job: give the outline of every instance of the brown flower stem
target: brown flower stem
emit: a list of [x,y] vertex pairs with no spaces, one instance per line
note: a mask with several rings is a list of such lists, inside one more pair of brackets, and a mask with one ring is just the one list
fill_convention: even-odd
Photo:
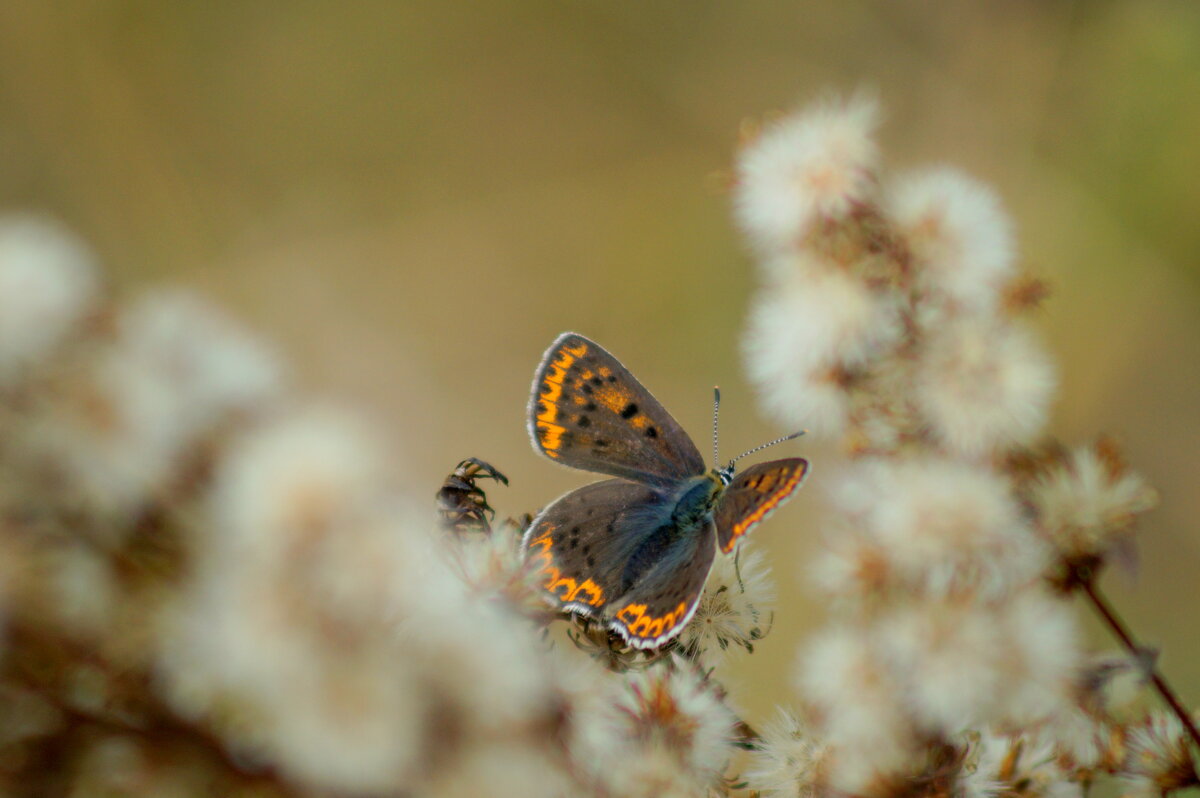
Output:
[[[1138,657],[1142,650],[1133,638],[1132,634],[1096,586],[1094,580],[1086,579],[1081,582],[1082,588],[1094,607],[1111,630],[1120,640],[1132,656]],[[1151,662],[1150,671],[1151,681],[1163,699],[1177,716],[1187,731],[1197,749],[1200,750],[1200,732],[1191,717],[1165,679],[1159,672],[1156,665]]]
[[737,737],[733,744],[738,747],[747,750],[753,750],[757,749],[762,741],[761,735],[751,726],[745,721],[739,718],[736,722],[735,727]]

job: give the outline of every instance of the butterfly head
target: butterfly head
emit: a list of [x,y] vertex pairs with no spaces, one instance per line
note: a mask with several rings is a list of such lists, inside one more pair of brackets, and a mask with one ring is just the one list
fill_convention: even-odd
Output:
[[805,434],[806,430],[802,430],[766,443],[745,452],[732,460],[724,467],[719,466],[718,443],[718,424],[720,401],[720,394],[719,387],[714,387],[713,441],[713,455],[715,466],[709,476],[719,480],[722,489],[730,485],[736,470],[736,464],[738,460],[774,445],[797,438]]

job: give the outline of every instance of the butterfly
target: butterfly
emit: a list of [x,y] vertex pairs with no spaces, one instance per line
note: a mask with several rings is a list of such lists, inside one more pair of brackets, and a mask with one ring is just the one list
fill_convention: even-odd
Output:
[[[718,547],[728,555],[750,531],[793,495],[810,469],[806,459],[790,458],[756,464],[735,475],[735,461],[709,470],[692,440],[653,395],[610,353],[584,336],[568,332],[559,336],[547,350],[535,373],[528,413],[528,427],[534,449],[560,464],[613,477],[568,492],[541,511],[531,522],[522,539],[522,550],[539,577],[547,599],[561,610],[601,622],[636,649],[658,648],[679,634],[695,612]],[[745,454],[802,434],[794,433]],[[714,447],[718,395],[714,412]]]

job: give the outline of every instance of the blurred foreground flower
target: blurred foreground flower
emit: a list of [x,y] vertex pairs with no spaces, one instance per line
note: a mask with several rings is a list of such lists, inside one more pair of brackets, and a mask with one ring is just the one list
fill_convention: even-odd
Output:
[[[1136,520],[1157,498],[1107,441],[1072,451],[1040,436],[1055,384],[1053,364],[1019,316],[1044,292],[1015,268],[1012,229],[992,191],[947,168],[888,178],[875,142],[876,104],[828,100],[768,126],[740,152],[734,207],[760,265],[763,287],[749,312],[745,362],[769,413],[840,443],[845,461],[825,468],[827,549],[808,570],[833,610],[829,625],[800,647],[795,712],[786,685],[767,685],[781,711],[760,734],[733,713],[719,677],[728,658],[753,652],[777,613],[767,559],[752,548],[718,560],[692,623],[662,651],[635,652],[578,619],[565,645],[519,551],[520,522],[495,522],[479,478],[503,479],[482,460],[462,460],[433,503],[400,493],[378,424],[296,395],[272,349],[191,294],[156,292],[127,302],[109,296],[88,249],[56,224],[27,215],[0,219],[0,793],[15,795],[525,796],[1040,796],[1072,798],[1106,774],[1138,794],[1158,795],[1196,784],[1192,722],[1171,696],[1172,715],[1119,707],[1109,686],[1124,670],[1169,689],[1099,593],[1095,578],[1112,559],[1128,560]],[[1068,597],[1084,594],[1128,643],[1124,657],[1085,657]]]
[[[888,176],[872,140],[878,117],[873,103],[857,99],[823,102],[768,124],[738,155],[734,208],[760,266],[763,287],[751,308],[744,344],[747,368],[766,410],[788,426],[803,425],[841,445],[847,461],[827,469],[826,551],[808,570],[835,610],[828,628],[802,647],[798,681],[811,722],[788,720],[785,731],[765,733],[750,776],[766,794],[797,795],[831,790],[870,796],[1039,794],[1076,795],[1101,771],[1131,779],[1170,790],[1185,785],[1191,755],[1182,726],[1161,736],[1172,743],[1145,743],[1140,767],[1116,752],[1131,727],[1112,716],[1087,673],[1067,596],[1081,591],[1114,628],[1120,623],[1094,585],[1104,565],[1127,550],[1136,516],[1154,505],[1154,493],[1107,445],[1071,453],[1041,438],[1055,383],[1053,364],[1020,315],[1045,293],[1035,279],[1018,273],[1011,225],[993,191],[949,167]],[[1170,703],[1175,700],[1156,673],[1154,682]]]
[[[53,223],[30,217],[0,219],[0,658],[0,791],[11,795],[174,794],[520,796],[696,794],[718,785],[733,753],[733,720],[718,689],[691,663],[666,659],[619,678],[580,681],[576,673],[597,668],[579,651],[546,645],[538,632],[549,620],[519,555],[519,531],[506,524],[464,523],[453,534],[438,529],[432,507],[397,491],[393,458],[376,429],[356,415],[290,395],[279,359],[261,342],[194,296],[159,291],[126,303],[101,295],[94,259],[79,242]],[[482,490],[455,482],[476,522],[490,510]]]

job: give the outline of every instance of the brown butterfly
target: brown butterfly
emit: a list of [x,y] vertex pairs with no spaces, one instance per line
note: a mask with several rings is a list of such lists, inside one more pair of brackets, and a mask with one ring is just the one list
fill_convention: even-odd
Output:
[[[568,492],[535,516],[521,543],[528,559],[537,564],[548,599],[562,610],[602,621],[634,648],[660,647],[679,633],[693,615],[714,560],[716,546],[728,555],[746,534],[792,496],[808,472],[808,461],[796,457],[757,464],[734,476],[737,457],[726,466],[708,469],[694,443],[665,409],[614,356],[595,343],[575,333],[564,333],[549,347],[535,373],[527,423],[535,450],[564,465],[615,477]],[[800,436],[798,432],[747,452]]]

